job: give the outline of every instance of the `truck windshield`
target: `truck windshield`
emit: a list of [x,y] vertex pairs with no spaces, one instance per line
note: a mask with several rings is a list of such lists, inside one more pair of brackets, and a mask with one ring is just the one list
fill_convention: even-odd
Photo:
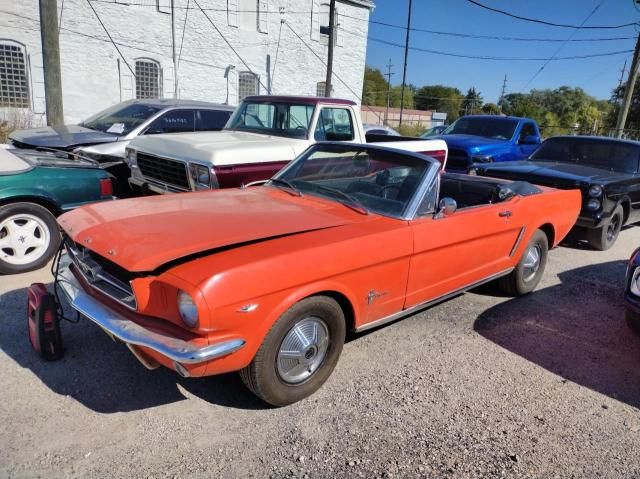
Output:
[[315,107],[311,105],[273,102],[257,102],[245,101],[239,107],[228,122],[226,129],[246,131],[301,139],[308,138],[310,125]]
[[557,137],[546,140],[541,146],[529,159],[537,161],[549,161],[567,163],[575,163],[602,169],[627,173],[634,173],[638,171],[640,156],[640,144],[613,140],[582,138],[584,137]]
[[162,109],[161,107],[152,105],[133,103],[124,104],[120,103],[100,112],[81,123],[80,126],[91,129],[120,136],[126,135]]
[[451,134],[460,134],[477,136],[494,139],[503,140],[508,140],[512,138],[518,124],[518,120],[496,117],[491,118],[485,117],[463,117],[457,120],[446,129],[443,133],[444,135]]

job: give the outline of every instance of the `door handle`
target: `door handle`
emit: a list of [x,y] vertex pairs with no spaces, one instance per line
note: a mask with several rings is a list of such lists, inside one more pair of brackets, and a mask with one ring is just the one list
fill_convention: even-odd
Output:
[[512,212],[508,210],[504,210],[506,211],[500,211],[498,216],[508,218],[512,216]]

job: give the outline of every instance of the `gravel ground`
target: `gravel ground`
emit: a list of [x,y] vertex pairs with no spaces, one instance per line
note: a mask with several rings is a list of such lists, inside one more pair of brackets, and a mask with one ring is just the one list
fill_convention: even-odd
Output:
[[349,341],[331,378],[323,388],[309,399],[282,409],[270,409],[246,391],[236,374],[202,379],[182,379],[168,370],[145,371],[122,344],[116,344],[90,323],[63,324],[67,353],[63,361],[44,363],[30,349],[25,332],[25,287],[32,281],[51,281],[46,271],[0,279],[0,477],[164,478],[183,477],[259,478],[424,477],[550,477],[621,478],[640,477],[640,340],[627,329],[623,319],[622,290],[626,259],[640,241],[640,227],[626,228],[612,251],[598,252],[574,245],[552,250],[545,275],[536,292],[519,300],[505,297],[489,286],[459,297],[404,320]]

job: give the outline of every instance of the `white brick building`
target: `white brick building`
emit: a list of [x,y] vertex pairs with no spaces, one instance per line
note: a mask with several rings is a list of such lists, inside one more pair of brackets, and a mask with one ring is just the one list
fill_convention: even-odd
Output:
[[[328,0],[175,0],[175,43],[179,61],[177,71],[179,98],[235,104],[246,94],[259,93],[312,95],[323,94],[327,53]],[[66,122],[77,122],[110,105],[126,99],[149,96],[173,97],[175,87],[171,29],[170,0],[89,0],[58,0],[63,99]],[[28,111],[36,125],[43,121],[45,102],[38,0],[0,0],[0,119]],[[374,5],[371,0],[337,0],[337,34],[334,63],[333,95],[359,101],[364,71],[369,14]],[[109,39],[91,7],[95,9],[122,55]],[[239,55],[230,48],[215,27],[219,30]]]

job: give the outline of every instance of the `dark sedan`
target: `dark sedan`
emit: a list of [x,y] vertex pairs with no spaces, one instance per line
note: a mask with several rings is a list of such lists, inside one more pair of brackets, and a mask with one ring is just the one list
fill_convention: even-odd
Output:
[[524,180],[531,183],[563,189],[580,189],[583,197],[582,209],[574,231],[575,237],[587,240],[592,247],[599,250],[609,249],[615,242],[622,226],[626,223],[633,223],[640,220],[640,142],[601,137],[569,136],[560,136],[547,139],[526,161],[506,162],[474,165],[473,171],[479,175],[518,180]]

